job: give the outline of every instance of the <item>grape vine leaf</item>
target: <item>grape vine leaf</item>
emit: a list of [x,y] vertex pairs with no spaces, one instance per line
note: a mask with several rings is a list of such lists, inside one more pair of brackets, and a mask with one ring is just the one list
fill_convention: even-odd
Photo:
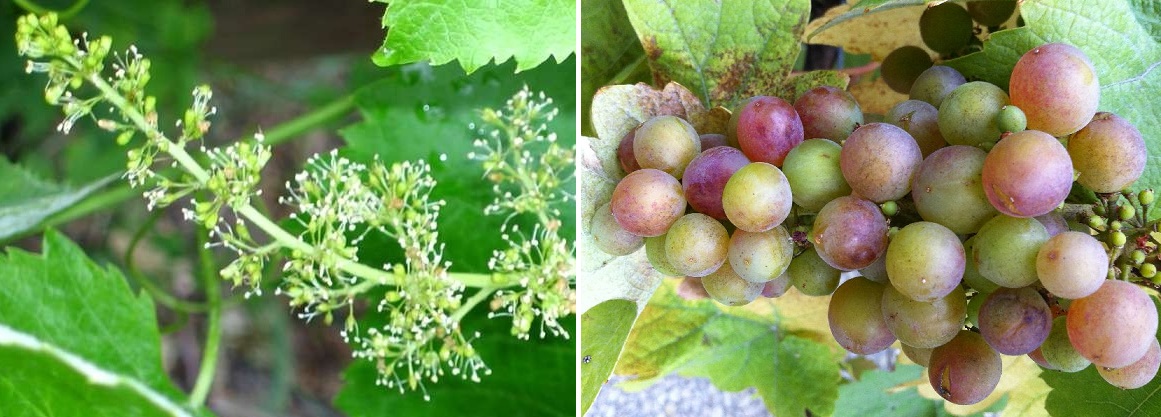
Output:
[[584,17],[581,21],[581,29],[583,33],[581,40],[581,82],[582,118],[587,122],[582,126],[588,131],[587,117],[595,91],[605,85],[645,80],[617,80],[632,75],[623,73],[639,66],[643,68],[644,51],[634,32],[626,14],[622,0],[586,0],[581,2],[581,12]]
[[5,178],[0,184],[0,241],[33,229],[48,217],[64,210],[113,181],[119,175],[113,175],[79,187],[72,187],[50,182],[40,179],[18,166],[0,157],[0,178]]
[[1161,4],[1153,0],[1130,0],[1129,4],[1134,13],[1134,16],[1140,25],[1148,31],[1156,41],[1161,42]]
[[43,252],[40,256],[12,248],[0,260],[0,299],[0,363],[4,363],[4,372],[0,373],[0,415],[11,416],[178,416],[209,415],[208,411],[190,409],[182,393],[170,382],[161,364],[160,340],[152,300],[144,294],[134,296],[120,273],[98,266],[86,257],[81,249],[56,232],[50,230],[44,235]]
[[[481,375],[481,382],[472,382],[453,375],[446,375],[436,383],[427,382],[426,390],[432,401],[425,401],[419,392],[402,394],[374,383],[378,373],[370,361],[356,359],[344,372],[344,386],[335,399],[335,404],[350,417],[395,416],[450,416],[511,417],[559,417],[574,416],[576,407],[576,350],[574,341],[562,338],[519,340],[509,334],[510,321],[499,318],[489,319],[486,313],[472,313],[461,321],[466,329],[479,329],[480,336],[471,343],[491,369],[491,375]],[[562,320],[561,324],[571,333],[575,335],[575,321]],[[368,325],[373,319],[360,320],[360,325]]]
[[[1104,381],[1093,365],[1089,367],[1077,373],[1066,373],[1051,371],[1043,371],[1040,376],[1052,389],[1047,398],[1046,407],[1049,413],[1055,417],[1091,416],[1096,415],[1111,417],[1130,416],[1150,416],[1161,415],[1161,378],[1154,377],[1152,381],[1139,389],[1125,390],[1114,386]],[[1161,312],[1161,300],[1151,297],[1158,308]],[[1161,327],[1156,335],[1161,340]]]
[[729,107],[744,98],[759,95],[777,95],[788,100],[787,94],[798,90],[785,84],[805,81],[824,82],[844,89],[848,78],[839,74],[797,81],[789,76],[801,50],[799,40],[809,16],[810,4],[808,0],[776,1],[721,0],[675,1],[625,0],[625,9],[643,47],[653,75],[655,85],[665,85],[672,80],[689,87],[710,107],[721,105]]
[[[432,67],[425,64],[415,64],[389,69],[389,75],[358,90],[355,98],[362,120],[339,131],[348,145],[341,152],[354,159],[367,162],[376,155],[386,162],[424,159],[432,165],[433,175],[439,182],[433,191],[433,197],[447,201],[441,212],[439,233],[447,243],[445,258],[454,261],[453,270],[485,271],[493,249],[506,246],[498,232],[504,220],[503,216],[485,216],[482,209],[494,198],[490,182],[485,178],[481,164],[468,159],[467,155],[474,150],[473,140],[483,135],[476,126],[480,124],[478,111],[487,107],[498,108],[525,85],[534,91],[544,91],[561,112],[549,125],[550,130],[557,133],[559,144],[568,145],[575,143],[575,63],[571,59],[562,64],[548,64],[514,75],[512,63],[487,67],[468,75],[454,65]],[[563,235],[569,239],[575,238],[575,210],[570,202],[562,207]],[[391,240],[370,241],[362,247],[378,248],[394,247]],[[401,259],[397,256],[372,255],[360,252],[360,258],[367,256],[368,262],[386,258]]]
[[443,1],[421,0],[377,0],[389,4],[381,22],[387,30],[383,45],[373,54],[373,61],[380,66],[387,66],[425,61],[437,66],[456,59],[466,72],[471,73],[494,60],[497,65],[514,57],[517,72],[536,67],[553,56],[559,64],[575,51],[576,33],[576,0],[463,0]]
[[631,300],[606,300],[582,314],[581,339],[581,378],[582,382],[581,405],[581,415],[585,414],[613,370],[627,339],[637,313],[637,304]]
[[[875,370],[863,373],[858,381],[840,385],[835,417],[888,416],[942,417],[951,415],[944,408],[942,400],[934,400],[921,396],[909,382],[926,377],[926,368],[913,364],[898,364],[893,371]],[[969,414],[973,417],[984,416],[983,412]]]
[[918,19],[925,9],[923,0],[914,1],[893,1],[867,11],[862,4],[839,5],[831,8],[821,17],[810,22],[806,27],[802,42],[841,46],[846,53],[857,54],[870,54],[875,61],[881,61],[892,51],[902,46],[911,45],[919,47],[935,55],[923,42],[919,30]]
[[1145,172],[1133,188],[1161,188],[1161,107],[1146,91],[1161,91],[1161,42],[1151,32],[1156,26],[1144,27],[1129,0],[1112,0],[1098,4],[1064,0],[1025,0],[1020,9],[1027,26],[997,32],[985,43],[983,51],[945,62],[968,76],[991,82],[1006,88],[1009,75],[1020,55],[1038,45],[1047,42],[1063,42],[1071,44],[1082,50],[1094,63],[1101,85],[1101,97],[1099,110],[1112,112],[1132,122],[1143,134],[1150,152]]
[[624,353],[616,369],[617,374],[638,377],[630,385],[652,382],[654,378],[673,372],[689,377],[706,377],[720,389],[732,392],[754,387],[773,415],[787,416],[803,414],[829,416],[835,412],[835,402],[838,396],[840,352],[807,336],[799,335],[779,326],[779,321],[775,316],[754,314],[742,308],[720,307],[712,300],[686,301],[677,296],[672,285],[664,285],[654,295],[642,313],[629,336]]

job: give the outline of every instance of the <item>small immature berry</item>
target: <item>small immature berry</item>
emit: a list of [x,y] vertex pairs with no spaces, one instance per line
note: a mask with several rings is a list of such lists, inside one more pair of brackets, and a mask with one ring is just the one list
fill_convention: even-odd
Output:
[[1109,243],[1116,247],[1123,247],[1125,244],[1127,239],[1124,233],[1118,230],[1113,232],[1110,236]]
[[1132,219],[1136,215],[1135,208],[1131,205],[1126,204],[1119,207],[1118,210],[1118,216],[1122,221]]
[[1147,278],[1157,278],[1157,266],[1151,263],[1147,263],[1140,266],[1139,270],[1142,277]]
[[1140,192],[1138,196],[1139,201],[1143,205],[1148,205],[1153,203],[1155,197],[1154,193],[1152,189],[1147,189]]

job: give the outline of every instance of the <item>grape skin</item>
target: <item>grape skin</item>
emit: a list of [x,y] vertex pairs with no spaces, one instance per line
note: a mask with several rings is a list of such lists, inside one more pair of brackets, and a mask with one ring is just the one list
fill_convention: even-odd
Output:
[[620,226],[613,217],[609,204],[605,203],[594,212],[592,219],[589,223],[590,227],[590,233],[597,248],[610,255],[617,256],[624,256],[632,253],[641,248],[645,243],[642,237],[632,234]]
[[753,283],[745,280],[738,276],[728,263],[723,265],[715,271],[701,279],[702,285],[711,298],[722,304],[730,306],[739,306],[748,304],[754,300],[760,295],[764,285],[763,283]]
[[729,146],[728,140],[725,134],[711,133],[704,133],[699,135],[702,150],[704,151],[715,147],[724,146]]
[[963,326],[966,315],[966,298],[963,291],[953,291],[944,297],[931,302],[921,302],[910,299],[888,284],[883,292],[882,315],[888,326],[901,343],[920,348],[934,348],[950,341]]
[[729,241],[728,250],[728,261],[737,274],[748,281],[764,283],[777,278],[786,271],[793,257],[794,245],[789,234],[784,227],[779,226],[765,232],[750,232],[740,229],[735,231]]
[[763,287],[761,294],[763,297],[770,298],[776,298],[785,294],[792,285],[788,273],[784,272],[773,280],[766,282]]
[[871,264],[869,266],[859,269],[860,275],[872,281],[882,284],[887,284],[890,282],[887,274],[886,263],[886,256],[881,256]]
[[729,242],[729,235],[725,227],[718,221],[709,216],[699,213],[690,213],[680,218],[674,223],[666,234],[665,251],[670,264],[679,272],[687,276],[699,277],[707,275],[716,270],[726,261]]
[[1128,121],[1112,113],[1102,112],[1096,114],[1090,123],[1070,137],[1067,149],[1073,165],[1080,175],[1077,179],[1078,183],[1096,192],[1105,193],[1119,192],[1129,186],[1139,178],[1145,169],[1148,154],[1144,140],[1140,131]]
[[768,230],[782,223],[789,215],[793,202],[792,191],[785,175],[775,166],[762,162],[753,162],[734,172],[723,189],[722,200],[723,209],[729,221],[740,229],[752,232],[760,232]]
[[967,234],[976,233],[988,221],[999,213],[989,202],[982,186],[982,172],[987,153],[976,147],[956,145],[938,150],[926,158],[921,164],[915,176],[911,195],[918,212],[923,219],[943,225],[958,234]]
[[730,122],[734,138],[731,143],[735,143],[750,160],[757,162],[764,162],[780,167],[787,153],[796,146],[804,141],[804,129],[800,117],[791,104],[779,98],[770,96],[755,96],[740,107]]
[[800,117],[804,128],[804,138],[809,139],[822,138],[840,142],[849,136],[856,126],[863,124],[864,120],[862,110],[853,96],[845,90],[831,86],[820,86],[807,91],[794,102],[793,106]]
[[807,210],[817,212],[828,202],[834,199],[851,193],[851,188],[842,174],[839,161],[842,148],[839,144],[827,139],[809,139],[793,149],[786,156],[782,170],[787,179],[791,189],[793,202]]
[[1035,289],[1028,287],[1014,289],[1005,288],[996,290],[986,298],[979,312],[979,330],[984,339],[998,352],[1007,355],[1023,355],[1031,352],[1041,345],[1048,336],[1052,323],[1052,314],[1047,304]]
[[931,353],[933,349],[931,348],[919,348],[901,343],[901,350],[904,355],[912,361],[924,367],[929,367]]
[[1002,287],[1019,288],[1033,284],[1037,280],[1036,259],[1040,248],[1049,239],[1047,231],[1037,220],[1029,218],[1018,218],[1002,215],[998,215],[986,223],[974,237],[973,252],[979,273],[993,283]]
[[929,222],[917,222],[906,226],[893,237],[887,249],[886,260],[887,273],[892,285],[903,294],[916,301],[931,302],[959,289],[959,285],[964,272],[965,262],[964,249],[958,237],[950,230],[938,224]]
[[615,187],[610,203],[612,213],[618,224],[631,233],[645,237],[658,236],[665,233],[674,222],[684,214],[686,203],[680,184],[674,177],[662,171],[654,169],[641,169],[626,176]]
[[1113,369],[1098,367],[1097,371],[1106,382],[1123,389],[1134,389],[1142,387],[1150,382],[1156,375],[1161,364],[1161,344],[1154,338],[1147,353],[1139,360],[1125,367]]
[[941,148],[948,145],[939,130],[938,121],[938,109],[930,104],[922,101],[914,100],[906,100],[895,105],[885,116],[885,122],[900,127],[911,135],[918,145],[924,158]]
[[926,70],[917,77],[913,84],[909,94],[910,99],[928,103],[935,108],[939,107],[945,97],[960,85],[966,83],[966,78],[958,71],[948,66],[937,65]]
[[820,258],[817,252],[811,248],[791,260],[787,272],[791,281],[796,288],[805,295],[814,296],[824,296],[833,293],[839,284],[841,272],[833,268]]
[[939,108],[939,128],[948,144],[975,146],[999,140],[1001,132],[998,127],[996,117],[1004,105],[1009,105],[1009,96],[997,86],[981,81],[973,81],[959,86],[945,97]]
[[687,167],[682,181],[683,191],[688,202],[694,210],[718,219],[725,219],[726,215],[722,206],[722,196],[726,183],[735,172],[751,162],[738,149],[723,146],[705,150],[691,161]]
[[966,330],[958,333],[950,342],[933,350],[929,361],[928,376],[931,386],[946,400],[956,404],[965,405],[975,404],[987,397],[997,387],[1002,371],[1001,356],[987,344],[980,335]]
[[1128,282],[1107,279],[1098,290],[1090,296],[1074,300],[1069,307],[1067,325],[1069,339],[1080,354],[1097,366],[1116,368],[1127,366],[1144,356],[1155,337],[1158,325],[1158,313],[1153,303],[1144,290]]
[[625,174],[631,173],[641,168],[637,161],[633,150],[635,139],[635,135],[640,126],[639,125],[631,130],[624,136],[617,149],[617,156],[619,164]]
[[1047,367],[1065,372],[1078,372],[1088,367],[1091,362],[1078,353],[1069,340],[1067,332],[1067,316],[1061,316],[1053,319],[1052,326],[1048,337],[1039,348]]
[[853,353],[866,355],[882,351],[891,345],[896,339],[880,315],[884,286],[861,277],[855,277],[841,284],[834,293],[829,304],[828,313],[828,320],[833,337],[843,348]]
[[901,128],[887,123],[872,123],[858,127],[845,141],[840,156],[840,167],[844,177],[855,193],[877,203],[896,200],[906,195],[910,190],[912,180],[922,160],[922,153],[914,138]]
[[1090,59],[1076,47],[1061,43],[1048,43],[1035,48],[1027,52],[1017,61],[1010,75],[1010,87],[1011,103],[1023,110],[1027,118],[1027,129],[1042,131],[1057,137],[1068,135],[1078,131],[1093,118],[1099,104],[1100,86],[1097,73]]
[[1041,283],[1048,291],[1057,296],[1070,299],[1083,298],[1097,291],[1103,283],[1107,275],[1109,258],[1103,245],[1093,237],[1086,233],[1067,231],[1054,236],[1047,241],[1040,250],[1037,257],[1037,274]]
[[886,252],[887,246],[887,236],[888,226],[886,220],[878,206],[868,201],[851,196],[844,196],[828,202],[816,216],[812,230],[813,242],[820,258],[835,269],[849,271],[867,267]]
[[701,152],[700,139],[697,133],[692,126],[684,120],[674,116],[657,116],[645,122],[638,128],[633,141],[633,153],[640,167],[645,168],[659,169],[680,180],[689,162]]
[[1027,130],[1009,135],[994,146],[985,159],[982,175],[983,186],[988,199],[997,210],[1012,217],[1032,217],[1044,215],[1059,206],[1069,194],[1073,180],[1073,164],[1068,152],[1055,138],[1045,133],[1033,130]]
[[663,275],[671,277],[678,277],[683,275],[669,262],[665,249],[666,233],[659,236],[649,237],[645,238],[645,245],[647,258],[653,268]]

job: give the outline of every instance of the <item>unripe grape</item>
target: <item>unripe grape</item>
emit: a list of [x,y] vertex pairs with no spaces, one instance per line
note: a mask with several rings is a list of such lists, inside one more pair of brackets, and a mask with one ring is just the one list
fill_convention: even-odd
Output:
[[1025,114],[1019,107],[1012,105],[1007,105],[1002,107],[1000,112],[997,116],[997,126],[1001,132],[1019,132],[1025,130],[1027,126],[1027,120]]
[[1096,192],[1107,193],[1118,192],[1129,186],[1141,176],[1145,169],[1148,155],[1142,134],[1132,123],[1112,113],[1102,112],[1096,114],[1089,123],[1069,138],[1068,149],[1075,169],[1080,172],[1077,182]]
[[1127,239],[1124,233],[1116,229],[1111,235],[1110,233],[1109,243],[1115,247],[1123,247],[1127,243]]
[[812,242],[818,251],[819,256],[834,268],[847,271],[864,268],[884,254],[887,248],[887,237],[888,225],[878,206],[871,202],[851,196],[844,196],[831,201],[816,216],[811,235]]
[[980,335],[970,331],[965,330],[959,332],[950,342],[933,350],[929,361],[928,376],[929,382],[936,392],[949,402],[965,405],[978,403],[990,394],[998,384],[1002,370],[1001,356],[987,344]]
[[727,262],[712,273],[700,279],[704,288],[711,298],[720,303],[731,306],[739,306],[748,304],[758,297],[764,287],[764,283],[752,283],[739,277]]
[[1034,130],[1026,130],[1011,135],[998,142],[985,159],[981,178],[986,195],[993,206],[1002,213],[1016,217],[1033,217],[1045,214],[1057,208],[1070,193],[1073,180],[1073,166],[1067,150],[1053,136]]
[[1135,209],[1132,205],[1127,204],[1121,205],[1118,209],[1118,216],[1122,221],[1126,221],[1132,219],[1136,214]]
[[899,208],[897,202],[893,201],[888,201],[879,205],[885,216],[889,217],[893,216],[898,213]]
[[617,184],[610,201],[611,211],[618,224],[631,233],[645,237],[663,235],[675,221],[682,216],[687,205],[679,182],[672,176],[662,171],[654,169],[641,169],[626,176]]
[[848,91],[832,86],[820,86],[807,91],[794,102],[793,106],[801,119],[804,130],[804,137],[808,139],[823,138],[838,142],[844,141],[857,126],[863,124],[863,112],[855,99]]
[[913,100],[917,100],[929,103],[936,108],[938,108],[946,96],[957,87],[967,82],[965,77],[958,71],[950,67],[938,65],[926,70],[917,77],[911,88],[909,98]]
[[665,251],[666,234],[645,238],[645,245],[647,258],[651,266],[657,271],[663,275],[671,277],[678,277],[683,275],[669,262],[668,256]]
[[1149,295],[1138,286],[1128,282],[1116,280],[1105,280],[1100,289],[1091,295],[1074,301],[1069,307],[1067,325],[1069,340],[1080,354],[1098,366],[1117,368],[1127,366],[1140,359],[1155,341],[1158,324],[1158,312]]
[[1133,265],[1138,266],[1144,262],[1146,258],[1146,253],[1140,249],[1136,249],[1130,253],[1130,257]]
[[1078,131],[1094,118],[1100,98],[1100,85],[1097,72],[1090,59],[1076,47],[1061,43],[1050,43],[1031,49],[1020,58],[1012,70],[1009,91],[1012,103],[1020,107],[1026,113],[1028,129],[1042,131],[1054,136],[1065,136]]
[[975,146],[988,142],[993,142],[1000,139],[1001,132],[997,124],[997,116],[1004,105],[1009,105],[1009,97],[1002,89],[986,82],[974,81],[959,86],[945,97],[939,108],[938,121],[940,130],[944,138],[949,144]]
[[1154,191],[1151,189],[1147,189],[1140,192],[1138,196],[1139,202],[1143,205],[1149,205],[1153,203],[1155,198]]
[[786,156],[782,169],[792,191],[794,203],[812,212],[817,212],[828,202],[834,199],[851,193],[851,188],[842,174],[840,166],[840,155],[842,148],[838,143],[825,139],[809,139],[791,150]]
[[665,252],[671,265],[679,272],[686,276],[698,277],[707,275],[716,270],[726,261],[729,243],[729,235],[726,229],[719,221],[701,213],[690,213],[678,219],[670,228],[666,234]]
[[742,230],[757,232],[769,230],[782,223],[788,216],[792,207],[793,200],[791,187],[785,175],[776,167],[766,162],[753,162],[735,171],[722,190],[722,208],[729,221]]
[[640,124],[627,133],[623,138],[618,147],[617,154],[619,165],[626,174],[631,173],[641,168],[636,159],[633,150],[635,135],[640,126]]
[[939,130],[938,119],[938,109],[927,102],[916,100],[906,100],[895,105],[884,117],[884,121],[899,127],[912,136],[918,145],[925,158],[937,150],[948,145]]
[[1154,278],[1157,274],[1157,266],[1151,263],[1141,264],[1140,271],[1141,277],[1148,278]]
[[624,229],[614,219],[608,203],[596,209],[590,224],[590,233],[597,248],[608,254],[616,256],[623,256],[633,253],[644,245],[643,238]]
[[840,167],[844,176],[854,192],[863,197],[878,203],[899,199],[910,192],[911,182],[922,160],[922,152],[912,136],[899,127],[885,123],[871,123],[857,128],[844,143],[840,156]]
[[700,140],[694,128],[686,121],[675,116],[656,116],[645,122],[637,129],[633,143],[633,153],[640,167],[656,169],[663,171],[680,180],[689,162],[701,152]]

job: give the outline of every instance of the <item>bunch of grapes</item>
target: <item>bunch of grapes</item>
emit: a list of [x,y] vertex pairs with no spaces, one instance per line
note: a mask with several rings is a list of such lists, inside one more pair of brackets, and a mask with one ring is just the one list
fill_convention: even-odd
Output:
[[[1146,167],[1146,148],[1141,134],[1129,121],[1110,113],[1098,112],[1099,77],[1087,55],[1067,44],[1044,44],[1024,54],[1011,73],[1009,92],[986,82],[969,82],[953,68],[933,66],[918,76],[910,99],[895,106],[880,123],[864,123],[861,107],[849,93],[833,87],[817,87],[790,103],[775,97],[757,96],[735,108],[726,132],[697,132],[687,121],[671,116],[653,117],[626,135],[616,153],[626,175],[589,223],[598,248],[613,255],[627,255],[644,246],[650,263],[659,273],[684,278],[683,289],[695,289],[725,305],[743,305],[761,296],[778,297],[792,286],[808,296],[831,295],[828,318],[834,339],[848,351],[863,355],[883,351],[899,340],[904,355],[927,368],[931,385],[944,398],[959,405],[980,402],[996,388],[1001,374],[1001,355],[1029,355],[1044,368],[1075,373],[1093,364],[1106,381],[1121,388],[1140,388],[1156,375],[1161,358],[1156,307],[1142,286],[1158,288],[1156,222],[1147,221],[1155,197],[1152,190],[1128,191]],[[1088,190],[1089,203],[1065,203]]]

